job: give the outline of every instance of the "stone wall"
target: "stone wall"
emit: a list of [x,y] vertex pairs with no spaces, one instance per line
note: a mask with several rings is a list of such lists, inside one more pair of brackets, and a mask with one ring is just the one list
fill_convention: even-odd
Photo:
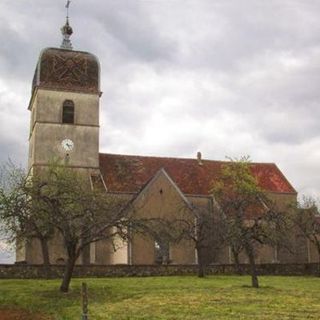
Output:
[[[114,277],[143,276],[160,276],[183,275],[195,275],[197,272],[197,265],[169,265],[165,266],[149,265],[111,265],[109,266],[89,265],[87,266],[76,266],[74,272],[74,277]],[[257,266],[258,275],[317,275],[319,269],[318,264],[261,264]],[[16,264],[14,265],[0,265],[0,279],[14,279],[47,278],[46,270],[41,265],[30,265]],[[235,274],[235,269],[234,265],[212,265],[207,268],[207,274],[215,274],[224,275]],[[64,266],[58,265],[51,265],[48,278],[60,278],[63,274]],[[243,264],[241,266],[242,274],[249,274],[249,265]]]

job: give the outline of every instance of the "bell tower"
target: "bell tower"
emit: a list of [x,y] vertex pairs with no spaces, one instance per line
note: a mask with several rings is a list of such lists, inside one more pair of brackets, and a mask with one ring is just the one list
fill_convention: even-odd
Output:
[[[65,25],[61,28],[63,40],[60,48],[47,48],[42,51],[38,60],[33,78],[31,96],[28,109],[31,113],[30,125],[28,166],[30,175],[34,172],[46,168],[55,159],[63,160],[67,167],[71,168],[88,176],[88,183],[92,182],[94,177],[101,176],[99,168],[99,102],[101,94],[100,89],[100,68],[98,59],[88,52],[76,51],[72,49],[70,38],[73,31],[71,27],[67,16]],[[16,261],[38,264],[42,262],[41,251],[36,239],[17,247]],[[57,245],[53,245],[50,255],[51,262],[56,263],[61,257],[61,250],[57,249]],[[90,251],[82,255],[82,263],[86,263],[90,257]]]
[[70,39],[72,29],[67,18],[66,23],[61,29],[63,36],[63,41],[60,48],[47,48],[42,51],[38,60],[33,80],[31,98],[28,108],[31,112],[29,144],[29,156],[28,165],[31,172],[37,168],[46,166],[54,159],[59,158],[64,160],[67,166],[82,170],[94,171],[99,170],[99,99],[101,95],[100,88],[100,69],[98,59],[90,53],[72,50]]

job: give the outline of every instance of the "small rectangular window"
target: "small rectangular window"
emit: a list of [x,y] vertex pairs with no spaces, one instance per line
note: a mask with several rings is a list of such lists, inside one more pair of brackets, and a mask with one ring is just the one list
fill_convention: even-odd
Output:
[[67,123],[71,124],[74,123],[74,106],[73,101],[69,100],[66,100],[63,105],[62,119],[62,123]]
[[73,107],[65,106],[63,109],[63,118],[62,122],[65,123],[74,123],[74,111]]

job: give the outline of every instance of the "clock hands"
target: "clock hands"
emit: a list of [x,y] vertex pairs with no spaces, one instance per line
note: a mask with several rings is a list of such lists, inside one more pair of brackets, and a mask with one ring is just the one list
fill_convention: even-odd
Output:
[[61,143],[62,147],[67,151],[71,151],[73,149],[74,145],[73,141],[69,139],[64,139]]

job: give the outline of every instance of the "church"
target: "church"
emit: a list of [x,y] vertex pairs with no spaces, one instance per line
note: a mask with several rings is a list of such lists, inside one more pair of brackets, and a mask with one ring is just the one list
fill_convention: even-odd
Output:
[[[67,166],[87,175],[92,183],[98,179],[103,185],[106,192],[116,194],[126,199],[134,198],[144,203],[140,211],[141,216],[163,217],[176,215],[176,203],[190,204],[208,208],[212,200],[210,189],[213,181],[218,178],[225,162],[203,159],[200,152],[193,158],[154,157],[139,155],[109,154],[99,152],[99,102],[102,95],[100,84],[100,66],[98,58],[91,53],[73,50],[70,40],[72,32],[68,19],[62,29],[63,42],[60,48],[47,48],[42,50],[36,66],[32,84],[32,91],[28,109],[31,114],[30,126],[28,167],[30,172],[38,168],[45,168],[53,157],[58,156],[63,159],[67,159]],[[155,239],[136,236],[127,243],[122,243],[115,251],[107,240],[91,244],[89,252],[81,256],[78,263],[103,265],[114,264],[156,264],[159,244]],[[250,168],[260,187],[266,191],[270,197],[283,206],[297,199],[297,192],[274,163],[251,163]],[[276,248],[266,247],[260,250],[256,258],[258,263],[287,262],[310,262],[312,258],[305,248],[300,250],[299,258],[280,255]],[[168,248],[171,264],[197,264],[197,256],[194,246],[184,241]],[[40,245],[35,239],[16,251],[16,261],[33,264],[42,264]],[[63,262],[65,258],[63,246],[55,240],[50,245],[50,261],[54,264]],[[225,248],[216,263],[233,263],[229,248]],[[242,261],[246,262],[244,256]]]

